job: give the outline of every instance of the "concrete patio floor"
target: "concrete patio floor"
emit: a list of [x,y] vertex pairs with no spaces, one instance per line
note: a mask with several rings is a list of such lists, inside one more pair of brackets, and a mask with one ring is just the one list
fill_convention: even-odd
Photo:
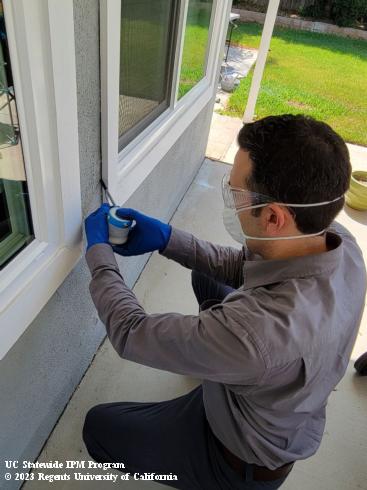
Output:
[[[41,453],[38,461],[89,460],[82,441],[81,434],[84,417],[89,408],[98,403],[126,400],[143,401],[157,401],[178,396],[190,390],[198,384],[196,380],[148,368],[119,358],[107,339],[99,349],[91,365],[69,403]],[[281,489],[288,490],[358,490],[366,488],[367,474],[366,456],[367,452],[367,379],[355,375],[351,362],[344,379],[330,397],[328,408],[328,418],[325,435],[319,452],[307,461],[297,463],[294,470]],[[220,193],[220,180],[229,165],[206,160],[177,210],[171,222],[174,226],[190,231],[199,237],[218,243],[237,246],[226,233],[221,220],[222,201]],[[153,254],[134,288],[135,293],[147,311],[152,313],[167,311],[196,314],[198,309],[191,288],[189,271],[157,254]],[[23,488],[27,490],[41,490],[51,487],[55,490],[104,489],[117,488],[151,490],[168,487],[149,482],[83,482],[71,480],[62,482],[46,483],[35,481],[26,483]],[[367,254],[367,218],[365,213],[345,209],[341,214],[339,220],[351,229]],[[367,319],[365,314],[352,359],[367,349]],[[89,470],[87,472],[101,474],[102,470]]]
[[[211,159],[226,162],[232,158],[235,147],[234,139],[242,125],[241,119],[219,114],[219,111],[224,110],[232,93],[224,91],[219,84],[216,97],[207,150],[207,156]],[[256,61],[258,50],[231,46],[228,52],[228,62],[223,61],[221,69],[221,74],[237,73],[238,77],[238,82],[248,74],[251,68]]]
[[[237,87],[242,78],[246,77],[254,63],[256,62],[258,50],[254,49],[247,49],[235,46],[229,48],[227,61],[224,60],[221,67],[221,76],[224,75],[237,74],[236,85]],[[231,94],[231,92],[224,91],[221,87],[221,81],[219,84],[214,107],[214,111],[224,110],[226,107]]]
[[[206,151],[206,157],[212,160],[219,161],[226,163],[233,164],[235,155],[238,149],[237,139],[237,135],[243,125],[242,119],[240,118],[223,115],[214,112],[212,118]],[[353,169],[362,169],[366,170],[367,166],[367,147],[347,143],[348,148],[350,153],[350,157]]]

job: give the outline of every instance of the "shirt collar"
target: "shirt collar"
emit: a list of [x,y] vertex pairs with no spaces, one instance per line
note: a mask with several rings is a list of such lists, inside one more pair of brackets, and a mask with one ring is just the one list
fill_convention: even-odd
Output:
[[251,289],[256,287],[263,286],[291,279],[324,274],[335,268],[340,262],[342,254],[342,238],[338,235],[329,231],[326,234],[326,240],[329,250],[323,253],[297,257],[287,259],[269,260],[261,259],[255,260],[257,256],[253,254],[247,249],[245,249],[246,260],[244,262],[244,283],[243,290]]

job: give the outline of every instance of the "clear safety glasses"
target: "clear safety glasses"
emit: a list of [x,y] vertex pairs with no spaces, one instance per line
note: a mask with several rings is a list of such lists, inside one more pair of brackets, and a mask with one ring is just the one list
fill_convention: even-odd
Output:
[[[333,200],[316,203],[310,203],[306,204],[278,202],[272,198],[268,196],[239,188],[234,187],[229,184],[229,172],[223,176],[222,183],[222,192],[224,204],[227,208],[235,209],[237,213],[244,210],[257,208],[266,206],[267,204],[272,203],[288,207],[300,207],[304,208],[321,206],[329,204],[344,198],[340,196]],[[293,213],[295,211],[289,210]]]
[[260,207],[275,201],[271,197],[254,192],[234,187],[229,184],[229,172],[223,176],[222,183],[222,192],[224,204],[227,208],[234,209],[238,212],[251,208]]

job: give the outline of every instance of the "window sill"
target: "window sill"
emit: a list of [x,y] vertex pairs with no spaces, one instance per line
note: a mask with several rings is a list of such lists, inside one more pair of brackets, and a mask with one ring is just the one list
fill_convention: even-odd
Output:
[[153,170],[203,108],[208,104],[213,97],[213,89],[205,78],[179,101],[174,109],[168,109],[147,128],[126,148],[118,154],[117,176],[112,192],[119,204],[123,204],[135,191],[145,179]]

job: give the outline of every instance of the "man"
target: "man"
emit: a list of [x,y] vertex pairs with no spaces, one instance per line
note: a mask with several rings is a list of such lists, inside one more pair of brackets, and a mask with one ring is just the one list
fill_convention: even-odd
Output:
[[[177,475],[178,480],[165,483],[179,489],[278,489],[291,470],[294,461],[314,455],[320,445],[325,424],[325,409],[329,394],[344,375],[360,323],[366,288],[366,273],[361,252],[350,232],[332,220],[342,208],[351,173],[348,151],[344,141],[327,125],[308,117],[285,115],[266,118],[244,126],[238,134],[239,150],[229,175],[223,178],[224,223],[229,233],[244,246],[241,250],[212,244],[133,210],[121,208],[117,215],[136,222],[126,244],[113,248],[109,245],[106,218],[109,206],[105,204],[86,220],[88,247],[86,258],[92,274],[91,295],[112,344],[121,357],[149,366],[202,379],[202,385],[186,395],[173,400],[157,403],[109,403],[96,406],[88,412],[83,431],[84,440],[91,456],[99,462],[123,462],[128,472]],[[147,314],[121,276],[113,254],[136,255],[154,250],[192,270],[193,287],[200,306],[199,315]]]

